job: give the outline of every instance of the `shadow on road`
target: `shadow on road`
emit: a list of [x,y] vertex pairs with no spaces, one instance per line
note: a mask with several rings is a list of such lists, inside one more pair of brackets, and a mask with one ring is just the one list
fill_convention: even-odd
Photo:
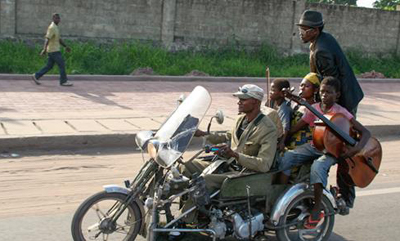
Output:
[[[208,236],[203,234],[187,233],[179,240],[182,241],[194,241],[192,240],[201,241],[210,241],[213,239],[212,238]],[[329,239],[329,241],[351,241],[333,232]],[[277,239],[274,233],[272,232],[267,234],[267,240],[270,241],[277,241]],[[166,234],[161,234],[157,239],[157,241],[168,241],[168,235]],[[237,239],[230,237],[223,240],[232,241],[236,241]]]

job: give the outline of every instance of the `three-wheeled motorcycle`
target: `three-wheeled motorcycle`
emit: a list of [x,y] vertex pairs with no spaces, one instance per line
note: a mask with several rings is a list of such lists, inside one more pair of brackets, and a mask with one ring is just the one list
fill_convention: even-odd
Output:
[[[333,228],[336,214],[345,208],[345,204],[333,188],[323,191],[322,206],[325,216],[315,229],[304,229],[304,224],[313,203],[314,192],[308,182],[309,167],[303,166],[290,185],[274,184],[274,173],[248,173],[226,179],[220,189],[208,194],[206,189],[203,176],[216,170],[225,160],[216,154],[209,157],[210,165],[203,173],[190,180],[178,171],[180,163],[202,157],[204,155],[210,156],[210,146],[204,145],[188,160],[183,160],[183,155],[191,142],[195,132],[211,104],[211,96],[205,88],[197,86],[169,117],[156,133],[145,131],[136,134],[136,143],[142,150],[146,150],[150,157],[132,180],[125,180],[125,186],[105,185],[104,190],[90,197],[79,206],[72,220],[72,236],[75,241],[92,240],[135,240],[138,234],[150,240],[161,240],[171,234],[192,232],[208,234],[213,240],[234,237],[239,240],[250,239],[273,233],[281,240],[328,240]],[[186,199],[191,199],[196,205],[182,213],[177,210]],[[195,223],[186,224],[181,220],[194,211],[200,216]],[[214,118],[221,122],[223,116],[220,112]]]

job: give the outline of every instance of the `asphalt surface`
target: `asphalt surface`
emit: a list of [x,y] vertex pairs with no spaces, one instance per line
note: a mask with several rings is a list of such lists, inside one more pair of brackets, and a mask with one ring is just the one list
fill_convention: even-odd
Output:
[[[20,152],[20,157],[0,157],[0,188],[3,192],[0,196],[0,240],[9,241],[71,241],[70,227],[73,214],[79,205],[88,197],[102,190],[102,185],[115,184],[123,186],[124,180],[133,178],[143,164],[141,155],[132,148],[123,148],[113,149],[96,148],[75,151],[67,150],[63,152],[56,151]],[[380,171],[371,185],[363,189],[357,188],[357,197],[355,205],[348,216],[336,215],[334,229],[330,241],[363,241],[398,240],[400,233],[398,228],[400,207],[398,204],[400,200],[400,165],[398,161],[400,140],[383,138],[382,143],[384,154]],[[212,239],[197,235],[187,237],[181,241],[200,240],[208,241]],[[329,183],[335,184],[335,168],[332,168]],[[195,152],[191,151],[184,154],[185,161]],[[144,241],[143,237],[138,237],[137,241]],[[270,240],[277,240],[272,234]]]

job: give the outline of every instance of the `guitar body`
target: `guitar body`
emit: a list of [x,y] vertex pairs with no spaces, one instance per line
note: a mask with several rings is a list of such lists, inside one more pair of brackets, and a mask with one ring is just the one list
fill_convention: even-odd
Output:
[[[350,185],[354,185],[358,187],[363,188],[369,185],[375,177],[377,173],[375,170],[368,165],[368,162],[372,163],[376,170],[379,170],[382,157],[382,149],[379,141],[375,138],[371,137],[360,152],[351,158],[346,159],[345,161],[339,164],[338,171],[344,174],[346,182]],[[326,127],[323,136],[323,141],[318,141],[323,143],[326,151],[337,158],[345,151],[346,146],[342,139],[337,134]],[[350,121],[342,114],[338,113],[330,117],[326,116],[336,127],[351,136],[353,135]]]
[[367,187],[371,183],[375,177],[377,173],[368,164],[369,161],[378,171],[380,166],[382,158],[382,150],[381,146],[379,142],[375,137],[371,137],[363,149],[358,154],[351,158],[346,159],[345,163],[347,163],[347,173],[350,177],[344,179],[351,184],[361,188]]
[[[344,152],[345,144],[341,138],[336,133],[332,131],[328,128],[327,127],[325,131],[323,134],[323,140],[324,146],[326,151],[337,158]],[[349,120],[343,115],[345,114],[338,113],[334,115],[325,115],[337,128],[341,130],[345,133],[349,135],[351,135],[351,124]]]
[[324,141],[324,137],[326,129],[327,129],[325,124],[324,123],[320,121],[317,121],[313,123],[315,124],[312,134],[313,143],[316,149],[322,152],[323,151],[325,150]]

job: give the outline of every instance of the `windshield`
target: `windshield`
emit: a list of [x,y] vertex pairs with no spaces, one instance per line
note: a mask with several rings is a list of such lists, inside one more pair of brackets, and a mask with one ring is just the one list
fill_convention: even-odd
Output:
[[161,127],[156,133],[155,137],[160,143],[157,160],[156,161],[162,166],[167,167],[174,163],[184,152],[188,146],[197,128],[210,106],[211,102],[211,97],[208,91],[203,86],[197,86]]

